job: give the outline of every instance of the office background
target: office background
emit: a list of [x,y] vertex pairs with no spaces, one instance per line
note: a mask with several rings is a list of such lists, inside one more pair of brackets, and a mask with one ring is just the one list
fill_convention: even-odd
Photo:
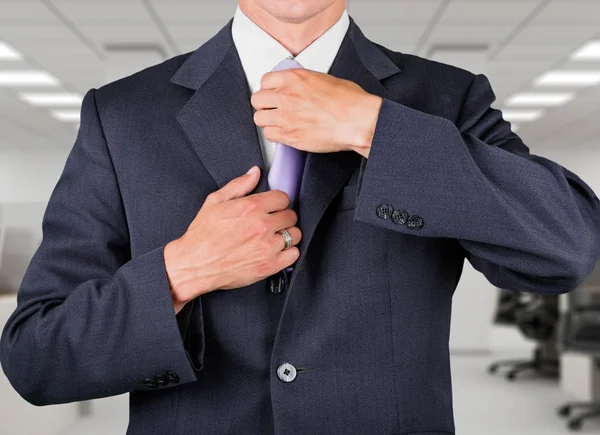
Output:
[[[31,256],[41,240],[41,218],[77,133],[81,100],[86,91],[182,53],[192,51],[218,31],[234,15],[235,0],[0,0],[0,327],[15,307],[15,293]],[[369,38],[392,49],[419,55],[488,75],[498,99],[494,106],[501,109],[534,154],[545,156],[574,171],[596,191],[600,192],[600,0],[349,0],[348,11]],[[492,325],[499,292],[467,263],[454,300],[451,343],[457,434],[555,434],[570,433],[563,419],[556,415],[556,408],[569,400],[600,401],[600,376],[589,354],[562,352],[559,379],[526,374],[512,383],[486,372],[489,362],[511,356],[527,358],[536,345],[516,328]],[[127,396],[77,404],[35,408],[18,397],[0,373],[0,434],[123,434],[127,419]],[[600,433],[600,421],[586,421],[581,433]],[[600,286],[599,269],[585,282],[585,288]],[[561,298],[561,310],[569,309],[567,298]]]

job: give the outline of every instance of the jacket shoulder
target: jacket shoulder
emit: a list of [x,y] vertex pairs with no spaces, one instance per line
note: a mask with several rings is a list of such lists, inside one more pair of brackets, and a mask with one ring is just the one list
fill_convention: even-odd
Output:
[[99,108],[110,111],[111,108],[124,108],[123,103],[134,103],[156,101],[167,96],[172,96],[174,91],[181,88],[170,82],[170,79],[193,52],[193,51],[182,54],[176,55],[157,64],[152,65],[129,75],[103,85],[96,89],[96,98]]
[[380,45],[376,44],[383,53],[401,70],[399,74],[392,76],[387,83],[384,83],[390,94],[389,98],[423,112],[443,117],[457,124],[461,122],[460,118],[466,110],[472,110],[466,107],[469,99],[473,92],[484,93],[484,98],[480,99],[486,103],[477,107],[478,112],[484,106],[489,107],[495,100],[495,96],[487,79],[483,74],[477,74],[457,66],[425,58],[420,56],[394,51]]
[[442,85],[447,89],[462,89],[469,88],[478,74],[472,72],[457,66],[437,61],[416,55],[391,50],[386,47],[375,43],[376,46],[395,64],[402,70],[404,76],[414,77],[419,77],[426,82],[435,85]]

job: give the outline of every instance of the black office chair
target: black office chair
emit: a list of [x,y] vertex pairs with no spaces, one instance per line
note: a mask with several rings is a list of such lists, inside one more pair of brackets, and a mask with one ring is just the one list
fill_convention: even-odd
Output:
[[489,373],[495,373],[502,367],[510,368],[505,375],[507,380],[514,380],[519,373],[532,370],[537,374],[546,376],[557,377],[559,372],[559,361],[556,343],[557,324],[559,319],[558,306],[558,295],[541,295],[502,289],[499,294],[498,305],[494,321],[495,324],[506,325],[515,325],[525,337],[538,342],[532,359],[507,360],[495,362],[488,367]]
[[[561,351],[572,351],[589,355],[595,358],[596,365],[600,371],[600,287],[596,292],[589,292],[579,289],[569,294],[569,310],[561,316],[559,339]],[[580,430],[584,421],[596,417],[600,417],[600,402],[570,402],[565,404],[558,409],[558,414],[563,417],[568,418],[567,425],[571,430]],[[572,414],[577,410],[582,410],[576,415]]]
[[503,289],[499,290],[497,307],[494,320],[494,323],[500,325],[516,325],[515,312],[519,309],[525,306],[530,297],[529,293],[523,293],[511,290]]

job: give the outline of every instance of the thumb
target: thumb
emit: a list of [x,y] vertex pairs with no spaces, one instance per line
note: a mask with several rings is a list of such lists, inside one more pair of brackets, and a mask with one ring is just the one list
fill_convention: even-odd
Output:
[[218,192],[218,202],[223,202],[246,196],[256,187],[260,178],[260,168],[255,165],[245,174],[232,180],[222,187]]

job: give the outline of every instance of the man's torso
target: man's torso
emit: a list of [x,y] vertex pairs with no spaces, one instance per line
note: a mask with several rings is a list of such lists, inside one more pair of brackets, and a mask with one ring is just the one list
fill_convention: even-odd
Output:
[[[265,280],[245,288],[202,295],[200,309],[206,341],[205,364],[197,382],[159,391],[132,392],[129,434],[434,434],[454,433],[447,335],[450,327],[451,297],[461,274],[464,252],[457,240],[397,233],[353,220],[360,175],[366,163],[358,154],[310,155],[300,200],[299,227],[308,233],[290,286],[279,294],[269,293]],[[225,44],[222,33],[219,42],[208,42],[209,48],[200,53],[182,55],[97,90],[97,106],[117,176],[128,223],[133,258],[183,234],[209,193],[253,164],[263,164],[238,58],[228,49],[227,53],[211,53],[210,44]],[[379,50],[360,35],[346,39],[331,72],[357,80],[385,97],[424,112],[456,121],[462,100],[472,79],[471,73],[408,55]],[[200,70],[196,89],[169,81],[186,62],[200,62],[212,75]],[[379,81],[364,63],[381,73],[386,60],[369,58],[376,50],[402,71]],[[281,382],[275,370],[284,361],[299,369],[294,382]],[[390,183],[402,180],[402,174],[390,174]]]

